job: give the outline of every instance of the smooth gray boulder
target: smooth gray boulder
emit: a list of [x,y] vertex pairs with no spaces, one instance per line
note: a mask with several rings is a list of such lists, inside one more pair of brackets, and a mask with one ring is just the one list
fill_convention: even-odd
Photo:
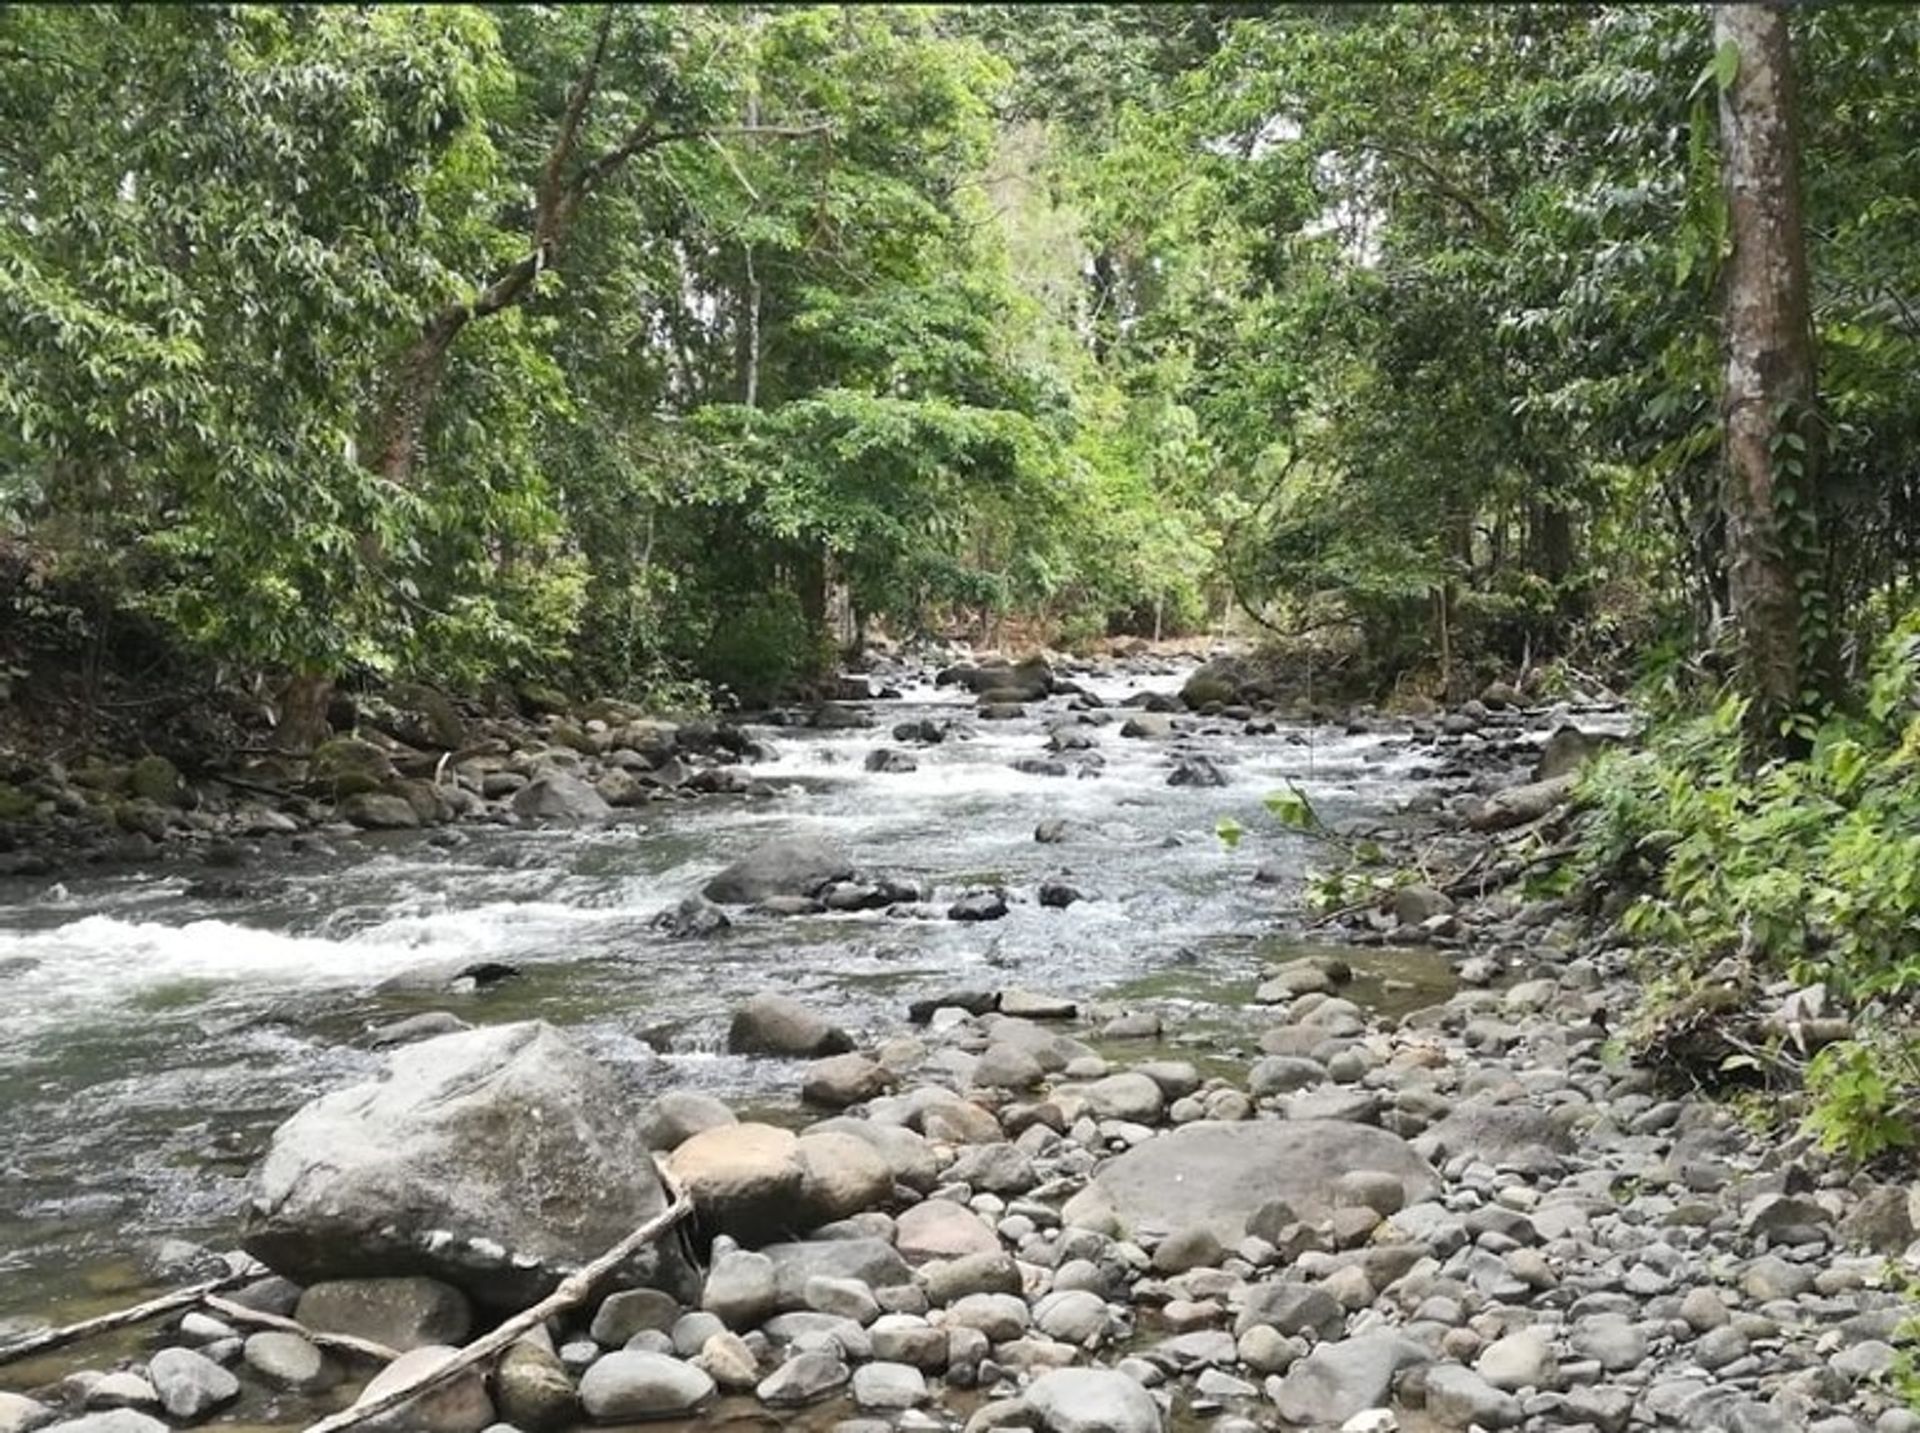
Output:
[[1249,1218],[1270,1201],[1285,1200],[1300,1221],[1314,1223],[1332,1214],[1332,1194],[1340,1176],[1356,1169],[1389,1174],[1401,1179],[1409,1204],[1438,1194],[1440,1185],[1435,1172],[1405,1141],[1381,1129],[1342,1121],[1303,1120],[1252,1123],[1198,1122],[1143,1143],[1102,1165],[1088,1186],[1067,1203],[1061,1214],[1068,1225],[1111,1226],[1129,1234],[1149,1229],[1165,1232],[1203,1226],[1229,1248],[1247,1235]]
[[729,1052],[803,1058],[820,1058],[853,1052],[854,1044],[847,1032],[829,1021],[825,1016],[789,996],[768,992],[753,996],[734,1012],[729,1026],[728,1043]]
[[[382,1076],[311,1101],[279,1128],[251,1182],[243,1243],[249,1252],[296,1281],[418,1273],[451,1283],[485,1306],[520,1308],[551,1291],[566,1272],[603,1252],[667,1206],[642,1129],[618,1077],[544,1022],[526,1022],[447,1035],[399,1050]],[[622,1281],[690,1291],[693,1282],[676,1245],[669,1240],[645,1252],[622,1273]]]
[[713,1395],[716,1386],[712,1377],[699,1367],[664,1354],[638,1351],[617,1351],[597,1360],[579,1381],[580,1401],[590,1419],[598,1423],[618,1423],[682,1416],[697,1409]]
[[1273,1391],[1273,1402],[1284,1421],[1313,1427],[1336,1426],[1362,1412],[1388,1403],[1394,1378],[1401,1370],[1429,1362],[1431,1357],[1421,1346],[1394,1331],[1380,1331],[1332,1343],[1322,1343],[1296,1364]]
[[239,1396],[241,1386],[233,1374],[202,1354],[182,1348],[165,1348],[154,1354],[148,1365],[148,1376],[168,1416],[178,1422],[193,1422]]
[[1095,1368],[1063,1368],[1044,1373],[1028,1388],[1022,1399],[1048,1433],[1161,1433],[1163,1422],[1157,1402],[1142,1385],[1118,1371]]
[[750,905],[776,895],[806,896],[832,881],[852,879],[854,864],[844,847],[821,834],[799,833],[773,838],[758,845],[710,879],[702,890],[707,899],[721,905]]

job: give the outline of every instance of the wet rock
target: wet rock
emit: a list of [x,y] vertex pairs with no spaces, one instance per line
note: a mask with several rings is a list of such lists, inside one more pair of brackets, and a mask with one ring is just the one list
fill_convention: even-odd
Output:
[[[485,1371],[477,1366],[363,1424],[374,1433],[480,1433],[494,1422],[494,1407],[487,1392]],[[371,1403],[459,1355],[455,1347],[429,1345],[407,1351],[372,1378],[360,1395],[359,1403]]]
[[930,717],[896,724],[892,729],[892,739],[901,742],[911,742],[926,745],[937,745],[944,741],[947,735],[947,728]]
[[947,909],[947,916],[950,920],[968,922],[992,921],[1004,918],[1008,913],[1008,905],[1004,893],[995,889],[970,893],[953,902]]
[[1175,787],[1191,787],[1212,788],[1228,786],[1228,778],[1213,758],[1195,753],[1181,756],[1175,762],[1166,780],[1167,785]]
[[512,796],[510,803],[513,811],[524,819],[575,821],[603,821],[612,814],[612,808],[594,787],[577,777],[561,772],[535,777]]
[[1077,1016],[1078,1008],[1075,1002],[1063,997],[1019,988],[1010,988],[1000,992],[997,1007],[1000,1014],[1010,1018],[1026,1020],[1072,1020]]
[[818,1013],[795,999],[773,993],[764,993],[751,998],[733,1014],[729,1029],[728,1046],[730,1052],[813,1058],[849,1053],[855,1048],[851,1036]]
[[1066,841],[1070,833],[1070,824],[1062,818],[1049,818],[1037,823],[1034,833],[1035,841],[1042,844],[1057,844]]
[[345,1334],[369,1340],[403,1352],[428,1345],[458,1345],[466,1340],[474,1322],[468,1299],[459,1289],[429,1277],[401,1277],[317,1282],[304,1291],[294,1313],[297,1321],[318,1332]]
[[1068,1368],[1049,1371],[1036,1378],[1021,1400],[1048,1433],[1161,1433],[1163,1422],[1158,1404],[1142,1385],[1118,1371],[1092,1368]]
[[[446,1036],[407,1047],[392,1057],[384,1077],[313,1100],[278,1129],[251,1185],[244,1242],[248,1251],[282,1273],[309,1281],[411,1268],[453,1284],[484,1305],[519,1307],[552,1290],[564,1270],[584,1263],[665,1208],[667,1202],[619,1078],[543,1022],[524,1022]],[[687,1270],[671,1245],[636,1260],[642,1277],[669,1285],[687,1283]]]
[[1205,1224],[1224,1244],[1235,1244],[1248,1233],[1248,1220],[1270,1200],[1285,1199],[1301,1220],[1312,1222],[1331,1214],[1330,1194],[1339,1175],[1358,1168],[1399,1176],[1410,1204],[1439,1192],[1436,1173],[1402,1140],[1377,1128],[1336,1122],[1290,1121],[1246,1124],[1206,1122],[1187,1125],[1129,1150],[1101,1167],[1090,1184],[1062,1209],[1065,1223],[1096,1226],[1112,1220],[1122,1228],[1155,1227],[1167,1230]]
[[803,1075],[802,1098],[809,1103],[837,1109],[868,1102],[889,1091],[896,1084],[894,1075],[883,1066],[861,1055],[849,1053],[826,1058],[809,1065]]
[[918,771],[918,760],[906,752],[888,748],[877,748],[868,754],[864,762],[864,769],[869,772],[887,774],[904,774]]
[[729,929],[732,923],[723,911],[695,892],[685,897],[675,906],[659,913],[649,924],[673,939],[706,939]]
[[1037,900],[1042,907],[1054,909],[1065,909],[1074,903],[1085,899],[1083,893],[1075,887],[1062,881],[1050,880],[1041,883],[1037,890]]
[[606,1355],[589,1368],[580,1381],[579,1398],[589,1418],[596,1423],[619,1423],[685,1416],[701,1407],[716,1392],[713,1378],[700,1368],[664,1354],[624,1350]]
[[1241,679],[1237,664],[1228,662],[1209,662],[1194,670],[1181,689],[1180,699],[1190,710],[1199,711],[1209,706],[1222,706],[1232,704],[1239,696]]
[[1173,729],[1171,719],[1164,714],[1147,712],[1129,718],[1120,726],[1119,735],[1124,738],[1156,740],[1170,738]]
[[777,837],[762,843],[712,878],[702,890],[707,899],[722,905],[750,905],[776,895],[807,896],[831,882],[852,879],[854,864],[845,849],[823,835],[800,833]]
[[422,818],[410,802],[401,796],[383,792],[361,792],[347,797],[340,803],[339,812],[342,819],[364,830],[399,830],[414,829],[422,826]]

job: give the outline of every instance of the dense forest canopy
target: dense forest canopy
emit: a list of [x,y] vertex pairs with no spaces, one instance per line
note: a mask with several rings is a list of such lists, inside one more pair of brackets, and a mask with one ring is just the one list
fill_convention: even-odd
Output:
[[[1018,630],[1056,642],[1237,623],[1323,648],[1366,680],[1450,684],[1558,660],[1603,667],[1624,653],[1731,654],[1748,523],[1727,502],[1722,323],[1735,237],[1724,160],[1752,63],[1698,6],[11,7],[0,13],[0,484],[6,596],[16,636],[114,624],[245,669],[298,677],[524,678],[647,695],[700,679],[763,698],[869,631]],[[1796,9],[1789,34],[1817,390],[1780,430],[1811,456],[1772,538],[1814,668],[1849,672],[1906,605],[1916,549],[1915,422],[1920,15],[1903,6]]]

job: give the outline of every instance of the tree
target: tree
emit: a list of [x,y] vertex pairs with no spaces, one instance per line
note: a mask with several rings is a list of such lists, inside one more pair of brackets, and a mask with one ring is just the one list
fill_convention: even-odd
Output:
[[1785,10],[1773,4],[1717,5],[1714,20],[1723,170],[1731,244],[1724,289],[1725,502],[1729,600],[1740,634],[1743,672],[1757,734],[1775,740],[1792,717],[1828,695],[1827,651],[1833,618],[1821,585],[1813,324],[1801,200],[1792,56]]

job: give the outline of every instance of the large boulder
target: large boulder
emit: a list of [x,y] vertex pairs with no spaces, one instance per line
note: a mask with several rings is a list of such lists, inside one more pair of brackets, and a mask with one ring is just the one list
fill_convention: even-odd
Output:
[[[257,1258],[296,1281],[422,1274],[445,1280],[488,1307],[520,1307],[550,1292],[565,1273],[611,1246],[667,1206],[639,1120],[631,1118],[629,1094],[616,1076],[543,1021],[453,1033],[397,1051],[383,1076],[312,1100],[277,1130],[250,1186],[243,1243]],[[677,1289],[691,1287],[690,1273],[670,1242],[645,1252],[624,1273],[626,1280]]]
[[1210,706],[1232,704],[1238,699],[1242,688],[1243,674],[1236,662],[1217,660],[1202,665],[1191,674],[1181,688],[1180,699],[1188,709],[1198,711]]
[[804,1174],[798,1155],[798,1138],[793,1132],[761,1123],[738,1123],[704,1130],[681,1144],[668,1156],[668,1168],[691,1196],[702,1227],[754,1243],[779,1236],[799,1224],[798,1209]]
[[395,777],[396,772],[385,751],[370,742],[350,736],[338,736],[321,743],[309,757],[308,772],[311,782],[328,787],[333,795],[340,798],[378,790]]
[[1377,1128],[1333,1119],[1255,1123],[1198,1122],[1143,1143],[1101,1166],[1088,1186],[1065,1205],[1062,1216],[1068,1224],[1116,1226],[1125,1233],[1151,1228],[1164,1233],[1203,1226],[1229,1247],[1245,1237],[1252,1214],[1273,1200],[1285,1200],[1305,1223],[1329,1216],[1337,1179],[1355,1170],[1392,1174],[1401,1180],[1408,1205],[1439,1193],[1436,1172],[1403,1139]]
[[854,873],[853,859],[840,845],[824,835],[801,833],[773,838],[757,846],[709,880],[703,890],[708,899],[722,905],[750,905],[776,895],[809,895],[831,882],[850,879]]

